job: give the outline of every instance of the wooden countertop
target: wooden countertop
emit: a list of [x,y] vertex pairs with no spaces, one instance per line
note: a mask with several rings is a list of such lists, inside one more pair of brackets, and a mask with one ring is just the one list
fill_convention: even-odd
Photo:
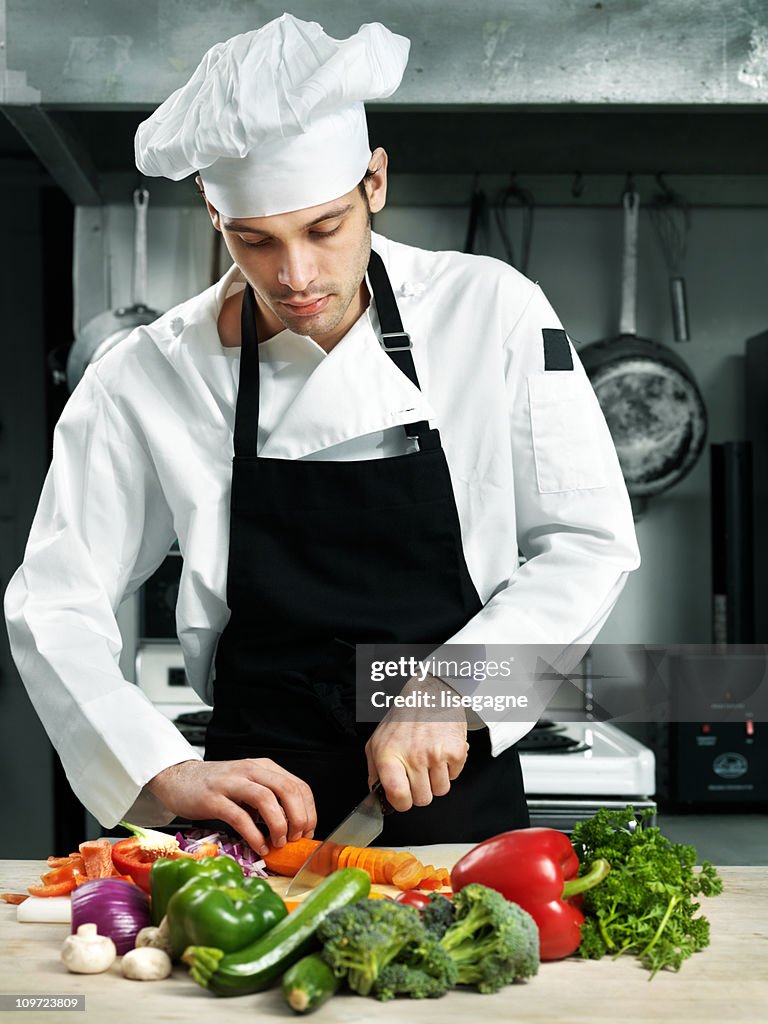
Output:
[[[700,902],[711,924],[711,946],[684,962],[679,973],[661,972],[652,980],[634,959],[584,961],[577,957],[542,964],[538,976],[493,995],[456,990],[436,1000],[397,1000],[385,1003],[348,994],[336,995],[310,1018],[318,1023],[399,1020],[464,1024],[468,1020],[519,1022],[523,1024],[652,1024],[695,1022],[699,1024],[763,1024],[768,1003],[768,867],[724,867],[719,869],[724,883],[724,894]],[[134,1024],[137,1018],[161,1022],[205,1021],[211,1013],[227,1021],[296,1018],[283,1002],[279,989],[242,997],[218,999],[189,979],[185,965],[175,965],[172,977],[161,982],[143,983],[124,980],[116,966],[103,975],[80,976],[67,973],[58,956],[69,925],[17,923],[15,907],[0,903],[0,993],[24,995],[85,994],[85,1014],[73,1011],[64,1018],[72,1024],[87,1021]],[[23,892],[46,868],[45,862],[0,860],[0,891]],[[23,1011],[20,1021],[47,1024],[61,1020],[63,1011]],[[451,847],[442,864],[450,867],[463,848]],[[435,863],[436,848],[428,848],[428,862]]]

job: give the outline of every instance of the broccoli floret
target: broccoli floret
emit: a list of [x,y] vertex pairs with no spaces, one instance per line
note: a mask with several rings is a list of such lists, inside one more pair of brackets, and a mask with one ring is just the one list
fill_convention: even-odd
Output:
[[373,994],[382,1001],[399,996],[409,996],[413,998],[432,998],[441,996],[456,983],[456,967],[453,961],[437,940],[428,935],[417,946],[407,947],[397,958],[382,969],[374,985]]
[[359,994],[366,995],[370,993],[381,971],[403,952],[422,943],[426,936],[417,909],[384,899],[363,899],[333,911],[321,922],[317,934],[323,945],[322,955],[337,977],[345,977],[350,988]]
[[520,981],[537,973],[539,965],[539,935],[537,926],[531,916],[516,904],[509,902],[499,892],[473,882],[460,890],[453,898],[455,920],[439,941],[457,965],[457,984],[474,985],[481,993],[495,992],[508,983]]
[[429,934],[440,940],[447,929],[454,921],[454,908],[451,900],[439,893],[431,893],[429,902],[421,911],[422,922]]

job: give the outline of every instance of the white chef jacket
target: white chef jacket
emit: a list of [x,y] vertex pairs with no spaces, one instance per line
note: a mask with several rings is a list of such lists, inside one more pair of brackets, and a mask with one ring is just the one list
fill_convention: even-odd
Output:
[[[629,500],[613,444],[591,385],[575,353],[573,371],[545,371],[542,329],[562,327],[539,287],[505,264],[487,257],[421,250],[373,235],[373,245],[384,260],[412,346],[421,391],[395,365],[379,344],[373,304],[329,354],[311,340],[285,331],[260,346],[261,386],[260,455],[285,459],[365,459],[399,454],[407,442],[401,425],[425,419],[439,428],[451,474],[468,569],[484,607],[449,641],[465,644],[589,644],[603,625],[639,555]],[[225,600],[233,430],[240,350],[221,347],[216,321],[225,298],[245,285],[237,266],[218,283],[132,334],[84,372],[56,427],[52,459],[22,565],[8,584],[5,605],[11,648],[21,677],[80,801],[107,828],[123,818],[146,824],[165,824],[174,817],[144,786],[163,768],[199,756],[138,687],[124,679],[117,664],[122,644],[114,610],[158,568],[176,537],[183,557],[176,618],[188,679],[202,699],[212,704],[212,670],[217,641],[230,616]],[[497,755],[532,727],[533,723],[489,722],[493,753]]]

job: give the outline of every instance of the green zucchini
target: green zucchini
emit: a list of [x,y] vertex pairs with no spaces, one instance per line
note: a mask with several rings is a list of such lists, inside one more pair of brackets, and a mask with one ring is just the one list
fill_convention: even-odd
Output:
[[297,1013],[307,1013],[315,1010],[330,998],[340,987],[341,982],[319,953],[313,953],[304,957],[290,967],[283,976],[282,989],[284,997],[289,1006]]
[[263,990],[274,982],[292,965],[308,953],[317,942],[316,931],[321,921],[333,910],[368,896],[371,882],[367,872],[356,868],[344,868],[325,878],[296,909],[253,943],[234,953],[225,954],[222,950],[210,947],[188,946],[181,959],[191,967],[191,976],[197,983],[218,995],[229,996],[243,995]]

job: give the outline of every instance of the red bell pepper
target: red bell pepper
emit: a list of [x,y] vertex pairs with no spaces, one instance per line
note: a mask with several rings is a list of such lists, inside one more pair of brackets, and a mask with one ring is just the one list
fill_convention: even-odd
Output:
[[147,893],[150,894],[150,872],[155,861],[161,858],[184,858],[192,856],[181,850],[178,841],[173,837],[155,830],[134,825],[120,820],[119,824],[134,834],[131,838],[119,840],[112,845],[111,852],[113,865],[119,874],[130,876],[137,885]]
[[567,835],[553,829],[535,827],[505,832],[480,843],[459,860],[450,873],[454,893],[470,883],[479,883],[497,890],[509,900],[519,905],[535,919],[540,935],[540,959],[545,960],[561,959],[575,952],[581,941],[581,926],[585,919],[573,897],[597,884],[609,873],[610,866],[606,860],[595,860],[588,873],[578,878],[579,861]]

